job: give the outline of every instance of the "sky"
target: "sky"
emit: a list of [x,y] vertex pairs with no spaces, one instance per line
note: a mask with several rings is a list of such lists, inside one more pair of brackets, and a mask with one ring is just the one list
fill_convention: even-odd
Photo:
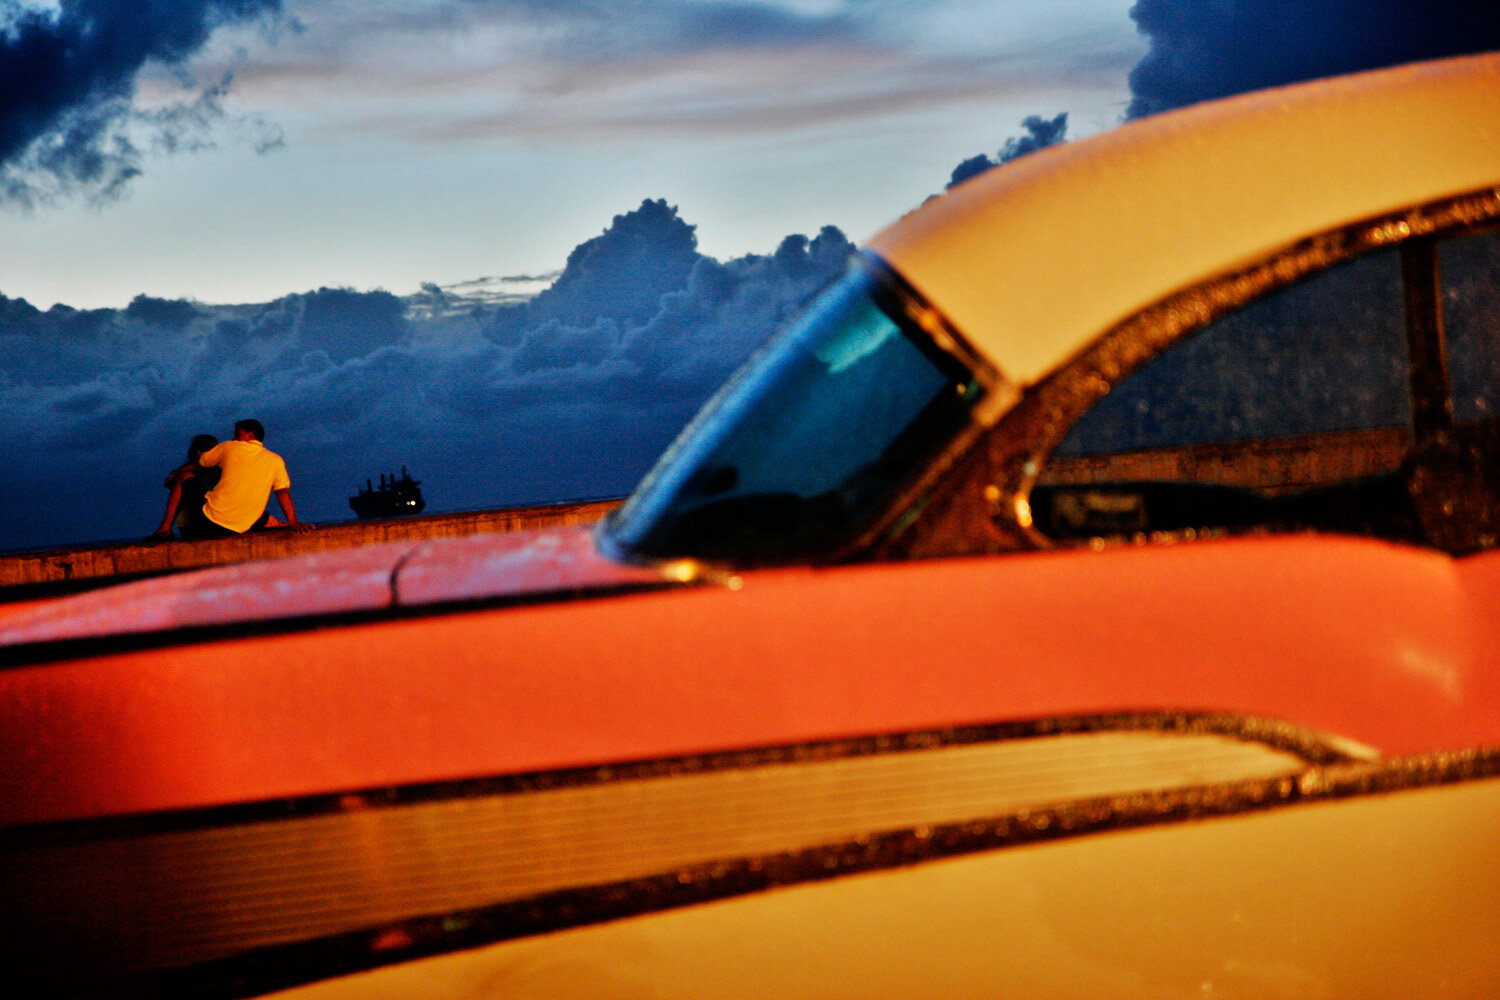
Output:
[[[720,258],[770,250],[782,236],[835,224],[857,240],[868,236],[940,187],[957,161],[997,146],[1025,115],[1068,112],[1074,135],[1112,127],[1131,100],[1125,76],[1146,50],[1122,0],[919,0],[905,3],[850,0],[359,0],[221,0],[151,2],[180,23],[206,9],[203,37],[180,42],[181,60],[147,59],[130,82],[140,119],[127,124],[140,153],[118,184],[36,184],[35,194],[1,207],[0,291],[39,306],[123,307],[138,293],[219,303],[252,302],[323,284],[410,294],[423,284],[556,271],[571,248],[643,199],[666,197],[697,224],[703,251]],[[74,1],[61,9],[116,9],[127,20],[134,4]],[[147,117],[164,109],[180,112],[166,126]]]
[[349,520],[348,497],[368,479],[409,466],[435,512],[623,495],[732,369],[839,271],[854,245],[952,182],[1049,142],[1073,140],[1136,117],[1256,87],[1500,45],[1496,0],[530,0],[0,0],[0,551],[144,536],[159,521],[165,476],[197,432],[227,437],[234,419],[260,418],[270,447],[287,457],[299,513],[314,521]]

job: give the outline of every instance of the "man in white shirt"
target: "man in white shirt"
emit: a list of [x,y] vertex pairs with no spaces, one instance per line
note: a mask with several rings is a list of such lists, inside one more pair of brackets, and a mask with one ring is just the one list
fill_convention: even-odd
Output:
[[221,473],[217,485],[207,493],[204,505],[190,520],[184,531],[184,537],[224,537],[267,526],[272,521],[266,505],[273,492],[285,517],[286,525],[298,531],[309,530],[313,526],[298,522],[290,491],[290,481],[283,458],[264,447],[264,428],[258,420],[246,419],[235,423],[233,438],[217,445],[200,455],[199,464],[204,467],[220,467]]

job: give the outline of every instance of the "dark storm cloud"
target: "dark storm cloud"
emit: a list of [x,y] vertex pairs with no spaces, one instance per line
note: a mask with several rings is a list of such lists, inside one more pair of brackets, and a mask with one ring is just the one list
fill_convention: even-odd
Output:
[[552,286],[540,293],[523,308],[529,323],[543,318],[571,322],[605,316],[637,322],[653,316],[663,295],[680,287],[698,258],[695,232],[664,200],[647,200],[637,210],[616,216],[604,233],[579,245],[570,254],[562,274]]
[[[467,310],[455,289],[439,289],[446,308],[432,310],[432,287],[406,301],[386,293],[323,288],[255,306],[214,306],[139,296],[124,310],[35,309],[22,300],[0,298],[0,486],[13,500],[0,524],[0,549],[142,535],[153,526],[165,497],[160,481],[197,432],[226,437],[233,419],[253,415],[266,425],[269,444],[289,460],[299,511],[312,520],[348,520],[347,497],[369,478],[407,465],[423,482],[433,512],[622,494],[629,489],[702,402],[755,347],[843,267],[853,247],[837,229],[786,238],[773,253],[720,261],[698,254],[694,229],[665,201],[647,200],[574,250],[556,282],[526,303],[497,304],[482,295]],[[61,502],[51,483],[87,485],[76,499]]]
[[1035,151],[1066,141],[1068,113],[1061,113],[1050,119],[1035,115],[1029,116],[1022,121],[1023,135],[1007,139],[997,157],[992,158],[986,154],[979,154],[960,163],[953,171],[947,186],[951,187],[989,169]]
[[139,294],[124,311],[125,317],[149,325],[156,326],[173,333],[180,333],[195,319],[204,314],[202,310],[193,303],[182,300],[167,300]]
[[174,68],[201,49],[215,29],[229,22],[280,11],[281,0],[63,0],[56,11],[41,11],[10,0],[0,0],[0,199],[26,204],[77,189],[103,199],[118,193],[139,172],[142,154],[130,126],[147,131],[152,142],[168,150],[182,147],[197,128],[220,113],[217,102],[225,83],[221,80],[201,89],[194,98],[166,108],[139,110],[134,105],[138,76],[148,64]]
[[1494,0],[1137,0],[1130,14],[1150,43],[1149,52],[1129,75],[1133,96],[1128,115],[1136,117],[1240,92],[1417,60],[1500,48],[1500,5]]
[[299,340],[309,348],[324,350],[335,362],[365,355],[380,347],[397,343],[407,336],[406,304],[396,296],[384,291],[361,293],[348,290],[324,288],[300,297],[301,319]]

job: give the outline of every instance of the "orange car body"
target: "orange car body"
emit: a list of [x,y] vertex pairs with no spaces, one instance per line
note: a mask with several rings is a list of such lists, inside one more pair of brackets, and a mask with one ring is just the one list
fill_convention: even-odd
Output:
[[[661,586],[659,575],[600,560],[586,528],[455,540],[412,555],[402,545],[212,570],[71,598],[71,626],[79,605],[92,604],[87,621],[134,622],[166,608],[172,617],[141,622],[174,638],[130,650],[128,638],[97,646],[87,633],[65,662],[14,667],[0,675],[4,770],[0,818],[10,825],[188,808],[636,760],[1044,717],[1071,717],[1163,708],[1287,719],[1392,756],[1500,743],[1500,609],[1489,598],[1500,584],[1500,553],[1460,559],[1370,540],[1299,537],[1232,539],[1155,549],[1082,550],[849,567],[764,569],[715,584]],[[507,605],[510,591],[622,588],[618,596]],[[412,612],[328,628],[319,616],[388,610],[392,602]],[[502,598],[494,607],[453,611],[454,599]],[[312,612],[317,627],[286,627]]]

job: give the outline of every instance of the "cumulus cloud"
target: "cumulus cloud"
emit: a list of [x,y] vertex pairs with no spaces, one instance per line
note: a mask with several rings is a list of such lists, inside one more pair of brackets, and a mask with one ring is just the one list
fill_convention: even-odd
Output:
[[289,460],[299,511],[312,520],[348,520],[347,498],[367,479],[406,465],[421,479],[433,512],[624,494],[703,401],[756,346],[845,266],[853,247],[838,229],[787,238],[771,253],[720,261],[698,253],[695,230],[665,201],[647,200],[577,247],[548,289],[524,301],[497,297],[482,287],[470,298],[461,286],[429,287],[406,301],[386,292],[323,288],[258,305],[221,306],[140,296],[121,310],[39,309],[0,295],[0,486],[11,499],[0,525],[0,549],[144,535],[159,515],[162,478],[197,432],[226,436],[234,419],[253,415],[267,427],[268,443]]
[[0,0],[0,200],[27,206],[81,191],[98,201],[118,195],[141,170],[143,143],[170,152],[192,144],[207,122],[223,114],[219,102],[228,80],[221,77],[202,87],[181,81],[192,96],[147,109],[136,104],[139,77],[148,67],[179,68],[225,23],[278,13],[282,0],[62,0],[55,10],[24,6],[14,0]]
[[1026,117],[1021,124],[1025,131],[1023,135],[1007,139],[996,158],[982,153],[963,161],[953,170],[947,186],[951,187],[967,179],[994,167],[1035,151],[1066,141],[1068,113],[1061,113],[1050,119],[1035,115]]
[[1130,14],[1150,43],[1150,50],[1129,75],[1133,98],[1127,114],[1136,117],[1240,92],[1423,59],[1500,49],[1500,14],[1494,0],[1137,0]]

